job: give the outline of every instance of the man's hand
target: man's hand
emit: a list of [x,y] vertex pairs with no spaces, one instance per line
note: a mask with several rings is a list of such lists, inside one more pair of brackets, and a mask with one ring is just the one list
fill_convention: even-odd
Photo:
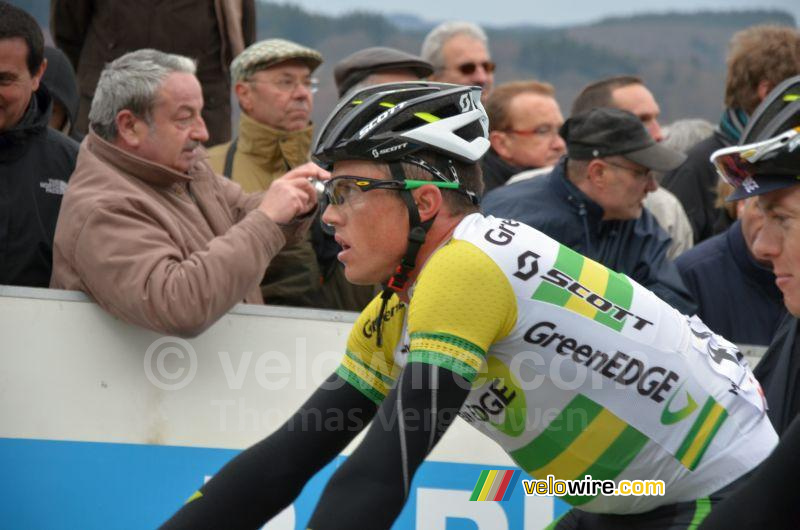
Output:
[[320,180],[328,180],[331,174],[310,161],[294,169],[272,182],[265,194],[258,208],[275,222],[285,224],[290,222],[295,218],[311,211],[317,203],[317,196],[313,186],[308,179],[312,178]]

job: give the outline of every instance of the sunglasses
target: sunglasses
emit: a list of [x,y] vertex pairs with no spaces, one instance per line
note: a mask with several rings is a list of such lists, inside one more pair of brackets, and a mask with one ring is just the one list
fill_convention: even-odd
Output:
[[457,66],[456,69],[464,75],[471,75],[477,70],[478,66],[481,66],[485,72],[490,74],[494,72],[496,68],[496,64],[491,61],[485,61],[480,63],[470,62],[464,63]]
[[800,127],[796,127],[768,140],[740,146],[733,146],[717,150],[711,155],[711,161],[717,172],[727,183],[736,188],[745,184],[757,174],[763,174],[767,167],[768,162],[785,151],[790,152],[800,147]]
[[459,189],[459,182],[450,182],[414,180],[406,180],[402,181],[373,179],[354,176],[338,176],[325,182],[324,196],[328,203],[337,206],[346,204],[361,193],[377,189],[384,189],[400,191],[407,190],[413,190],[429,184],[444,189]]

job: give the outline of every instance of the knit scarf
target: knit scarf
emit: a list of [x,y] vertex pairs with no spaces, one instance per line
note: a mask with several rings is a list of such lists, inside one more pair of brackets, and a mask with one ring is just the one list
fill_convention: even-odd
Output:
[[722,115],[717,129],[726,145],[734,145],[738,143],[743,132],[746,127],[749,117],[742,109],[726,108]]

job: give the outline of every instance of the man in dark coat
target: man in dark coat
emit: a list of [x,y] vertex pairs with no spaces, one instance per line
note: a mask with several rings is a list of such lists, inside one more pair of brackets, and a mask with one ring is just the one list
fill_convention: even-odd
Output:
[[106,64],[128,52],[144,48],[150,48],[191,57],[198,61],[197,76],[202,86],[204,102],[203,117],[210,135],[208,146],[229,141],[231,134],[230,79],[228,66],[233,59],[255,40],[255,0],[207,0],[187,2],[166,2],[158,0],[144,0],[135,2],[83,0],[51,0],[51,33],[56,44],[69,58],[77,73],[81,98],[77,126],[82,133],[88,132],[88,113],[100,73]]
[[74,170],[78,149],[77,143],[48,127],[53,99],[40,81],[47,65],[43,57],[43,36],[36,22],[28,13],[5,2],[0,2],[0,81],[0,150],[0,284],[42,287],[49,286],[52,266],[52,247],[56,223],[62,199],[70,175]]
[[683,313],[692,314],[695,306],[680,277],[676,267],[665,256],[671,240],[654,218],[642,205],[645,196],[656,187],[652,171],[674,168],[685,159],[682,155],[656,143],[637,116],[619,109],[599,108],[571,118],[562,127],[561,134],[566,140],[568,156],[559,162],[551,173],[497,189],[487,195],[483,204],[485,214],[521,221],[539,230],[586,256],[628,276],[649,289]]

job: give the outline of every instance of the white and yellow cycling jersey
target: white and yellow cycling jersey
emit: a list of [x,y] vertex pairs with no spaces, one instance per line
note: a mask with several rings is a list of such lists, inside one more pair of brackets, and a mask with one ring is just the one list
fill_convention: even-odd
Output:
[[523,470],[536,478],[581,479],[588,475],[599,480],[664,480],[666,496],[605,496],[564,498],[584,510],[607,513],[639,513],[665,504],[692,500],[710,494],[754,468],[774,448],[778,439],[765,413],[764,395],[742,356],[732,344],[710,332],[699,319],[685,317],[632,280],[574,252],[536,230],[521,223],[473,214],[461,220],[451,239],[428,259],[411,291],[408,307],[393,296],[383,317],[383,346],[376,345],[380,298],[366,308],[353,329],[338,374],[377,403],[386,396],[406,363],[419,362],[443,367],[464,377],[473,386],[459,415],[501,445]]

